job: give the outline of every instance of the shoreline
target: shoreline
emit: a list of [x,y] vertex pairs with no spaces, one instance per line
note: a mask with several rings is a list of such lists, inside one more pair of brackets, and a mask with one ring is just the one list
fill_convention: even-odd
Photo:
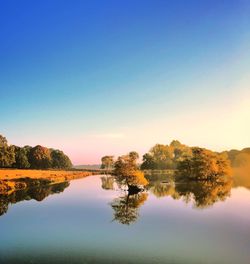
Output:
[[8,195],[16,191],[23,190],[33,187],[38,186],[51,185],[59,183],[66,182],[76,179],[78,179],[86,177],[97,174],[96,172],[86,171],[77,171],[71,170],[73,171],[57,170],[40,170],[18,169],[0,169],[0,195]]

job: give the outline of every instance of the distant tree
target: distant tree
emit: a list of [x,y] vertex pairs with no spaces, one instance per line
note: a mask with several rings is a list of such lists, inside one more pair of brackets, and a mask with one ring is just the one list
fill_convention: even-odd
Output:
[[172,159],[173,157],[173,149],[168,146],[169,145],[156,144],[155,146],[150,149],[150,153],[152,154],[156,161],[166,161],[168,159]]
[[139,171],[138,169],[137,160],[138,156],[134,155],[134,152],[133,152],[123,156],[118,157],[117,161],[115,162],[114,169],[115,178],[118,183],[122,185],[127,185],[130,191],[133,187],[138,186],[144,186],[148,183],[144,176],[143,172]]
[[192,156],[192,152],[191,148],[181,143],[177,140],[173,140],[170,144],[170,145],[157,144],[151,148],[149,152],[143,155],[143,162],[141,165],[141,169],[161,170],[170,169],[176,169],[178,162],[188,157]]
[[130,160],[131,158],[131,162],[133,162],[136,166],[137,161],[139,158],[139,154],[137,152],[133,151],[131,151],[130,153],[129,151],[129,155],[128,153]]
[[23,148],[15,146],[15,164],[14,162],[13,167],[21,169],[28,168],[30,167],[30,164],[28,159],[29,155],[29,151],[27,147],[23,147]]
[[31,168],[42,169],[47,169],[51,167],[52,165],[52,161],[50,151],[48,148],[38,145],[31,149],[29,157],[29,161],[31,165]]
[[233,166],[236,167],[244,167],[248,165],[250,165],[250,154],[249,154],[245,152],[240,152],[240,153],[236,155],[233,162]]
[[228,155],[228,159],[230,160],[232,165],[234,166],[234,161],[237,155],[240,154],[240,151],[235,149],[233,149],[229,151],[224,151],[223,154],[227,154]]
[[52,168],[64,169],[68,169],[72,167],[72,164],[68,156],[63,153],[63,151],[52,149],[50,150],[51,158],[51,164]]
[[0,167],[11,167],[12,165],[15,161],[15,150],[14,146],[9,146],[6,138],[1,135],[0,136]]
[[170,147],[175,148],[181,148],[183,145],[179,142],[181,141],[175,140],[174,140],[170,143]]
[[181,161],[178,166],[177,177],[180,179],[207,180],[219,180],[226,176],[231,176],[232,172],[231,169],[230,162],[225,156],[211,151],[206,149],[196,147],[192,149],[192,157],[188,157]]
[[151,170],[156,169],[157,166],[156,166],[153,156],[149,153],[147,153],[143,155],[143,161],[141,165],[141,169],[144,170],[149,169]]
[[0,135],[0,147],[8,146],[8,141],[7,140],[4,136]]
[[102,156],[101,163],[102,161],[101,168],[104,169],[105,169],[109,171],[113,168],[114,164],[114,157],[112,156],[104,156],[103,158]]
[[[173,156],[174,158],[173,149],[167,145],[157,144],[155,146],[150,149],[149,153],[146,153],[149,155],[144,156],[144,160],[141,166],[143,167],[141,168],[154,169],[161,169],[161,170],[165,169],[169,169],[173,168]],[[149,164],[153,165],[152,166],[152,168],[150,168]]]
[[49,149],[45,147],[38,145],[32,148],[32,147],[27,145],[23,147],[13,146],[9,146],[6,138],[0,135],[0,167],[12,167],[22,169],[26,168],[41,169],[55,168],[60,169],[67,169],[72,167],[72,164],[68,156],[63,153],[63,152],[59,150]]
[[28,154],[29,154],[32,148],[31,146],[27,145],[26,145],[23,147]]

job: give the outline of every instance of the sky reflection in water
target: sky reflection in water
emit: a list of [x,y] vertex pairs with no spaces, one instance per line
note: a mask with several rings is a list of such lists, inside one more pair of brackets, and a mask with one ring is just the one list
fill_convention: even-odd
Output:
[[[113,190],[108,188],[111,184],[104,189],[105,185],[100,176],[92,176],[84,179],[72,181],[69,187],[61,188],[62,192],[47,196],[41,203],[34,200],[24,201],[10,205],[8,211],[0,217],[0,228],[1,232],[0,241],[0,263],[41,263],[45,262],[54,263],[118,263],[179,263],[249,263],[250,255],[249,249],[250,241],[250,191],[243,187],[233,188],[230,195],[223,201],[216,202],[211,206],[203,208],[197,207],[192,199],[187,204],[184,197],[176,197],[171,190],[169,196],[156,197],[152,188],[145,193],[130,197],[127,205],[128,196],[115,185]],[[120,221],[130,213],[133,221],[128,223]],[[130,210],[125,215],[123,210]]]

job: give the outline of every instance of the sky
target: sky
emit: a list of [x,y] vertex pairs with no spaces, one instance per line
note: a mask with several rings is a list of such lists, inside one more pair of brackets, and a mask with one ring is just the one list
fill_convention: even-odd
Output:
[[207,1],[179,0],[91,0],[77,1],[49,0],[27,1],[0,0],[0,133],[8,139],[9,143],[22,146],[27,145],[34,146],[38,144],[63,150],[71,159],[74,164],[97,164],[104,155],[121,155],[133,150],[137,151],[142,155],[156,143],[169,144],[174,138],[189,146],[201,146],[218,151],[228,149],[250,147],[250,0],[211,0]]

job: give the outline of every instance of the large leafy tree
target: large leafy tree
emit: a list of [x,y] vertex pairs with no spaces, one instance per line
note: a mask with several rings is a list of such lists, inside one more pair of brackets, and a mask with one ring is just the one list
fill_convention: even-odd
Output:
[[192,155],[192,153],[191,148],[183,144],[182,144],[177,140],[173,140],[169,145],[157,144],[151,148],[149,152],[143,155],[143,162],[141,166],[142,169],[157,169],[161,170],[170,169],[176,169],[178,162],[181,161],[187,157]]
[[138,154],[134,152],[130,152],[128,155],[120,156],[115,163],[114,168],[114,172],[116,180],[119,184],[123,185],[127,185],[130,190],[133,186],[144,186],[148,183],[144,176],[143,172],[140,171],[137,164]]
[[64,169],[68,169],[72,167],[72,164],[68,156],[63,153],[63,151],[51,149],[51,156],[52,162],[51,160],[51,165],[53,168]]
[[9,146],[6,138],[1,135],[0,136],[0,167],[11,167],[12,165],[15,161],[15,147],[13,146]]
[[21,148],[22,147],[15,146],[15,164],[14,162],[13,167],[22,169],[23,168],[28,168],[30,167],[29,158],[29,148],[25,147]]
[[180,179],[203,180],[220,180],[226,176],[231,176],[232,172],[231,169],[230,162],[225,155],[219,154],[203,148],[194,147],[192,150],[192,156],[186,158],[180,162],[178,167],[177,176]]
[[29,161],[31,165],[32,168],[43,169],[47,169],[51,167],[52,166],[52,162],[50,150],[48,148],[38,145],[31,149],[29,157]]
[[151,148],[148,154],[143,156],[143,160],[142,167],[144,169],[168,169],[173,168],[173,149],[167,145],[157,144],[155,146]]
[[143,155],[143,161],[141,165],[141,169],[143,170],[150,169],[152,170],[157,168],[157,165],[153,157],[150,153],[147,153]]
[[108,171],[112,169],[114,165],[114,156],[104,156],[103,158],[102,156],[101,163],[102,161],[101,168],[102,169],[108,170]]

